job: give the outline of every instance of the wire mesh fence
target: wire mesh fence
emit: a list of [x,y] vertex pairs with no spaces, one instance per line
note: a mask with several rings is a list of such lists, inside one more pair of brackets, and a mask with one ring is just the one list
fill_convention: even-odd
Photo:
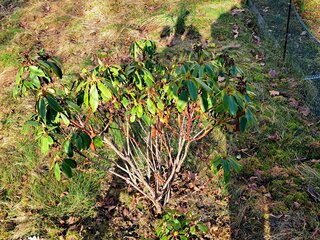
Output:
[[[293,3],[290,7],[290,0],[248,0],[248,4],[257,17],[260,28],[265,35],[272,39],[276,47],[284,52],[285,51],[284,46],[286,45],[286,58],[290,64],[302,74],[305,80],[312,80],[316,93],[315,102],[320,103],[320,42],[310,31],[300,16]],[[317,105],[315,110],[320,113],[320,106]],[[281,57],[279,61],[283,61],[282,55]],[[286,42],[286,32],[287,36],[287,45]],[[289,20],[289,26],[288,23],[288,18]]]

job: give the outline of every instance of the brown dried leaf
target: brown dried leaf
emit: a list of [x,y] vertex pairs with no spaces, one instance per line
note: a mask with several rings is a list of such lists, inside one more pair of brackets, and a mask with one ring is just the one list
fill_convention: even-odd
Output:
[[232,32],[234,35],[234,39],[236,39],[239,35],[239,29],[238,25],[234,24],[232,28]]
[[310,109],[307,107],[300,106],[298,109],[298,112],[302,114],[306,117],[307,116],[311,113]]
[[271,79],[272,78],[276,78],[278,75],[278,74],[274,69],[270,69],[268,73]]
[[246,11],[244,9],[240,9],[236,8],[231,11],[232,16],[241,14],[242,13]]
[[290,97],[289,100],[289,104],[291,107],[298,108],[299,106],[299,102],[294,98]]
[[269,92],[271,97],[278,96],[280,95],[280,92],[279,91],[271,90]]
[[271,169],[271,173],[270,174],[274,177],[280,177],[286,175],[285,171],[286,170],[278,166],[276,166]]
[[219,83],[224,82],[225,78],[226,77],[218,76],[218,82],[221,82]]
[[268,139],[271,141],[274,141],[275,142],[280,140],[280,136],[276,133],[273,134],[269,136],[268,135]]

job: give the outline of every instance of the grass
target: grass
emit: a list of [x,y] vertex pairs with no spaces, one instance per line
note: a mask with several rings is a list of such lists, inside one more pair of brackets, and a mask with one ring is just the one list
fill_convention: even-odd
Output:
[[319,39],[320,37],[320,4],[319,0],[296,0],[295,2],[297,6],[300,13],[307,24],[310,28],[312,33]]
[[[277,239],[299,238],[308,240],[315,233],[319,219],[319,205],[308,192],[308,185],[318,187],[320,169],[319,158],[319,125],[313,116],[305,117],[289,105],[289,97],[293,97],[303,106],[308,106],[319,97],[312,85],[299,81],[294,74],[295,70],[283,68],[281,61],[281,52],[261,36],[252,14],[246,8],[244,13],[232,16],[230,10],[235,6],[242,7],[239,1],[176,1],[93,1],[74,5],[73,0],[67,0],[56,2],[31,0],[0,23],[1,29],[11,34],[0,44],[0,76],[11,83],[17,66],[15,54],[22,50],[21,46],[47,49],[62,58],[68,73],[73,73],[84,66],[89,67],[96,61],[97,56],[107,63],[120,61],[127,55],[125,51],[133,39],[150,38],[157,40],[164,57],[177,55],[181,50],[190,48],[195,39],[190,39],[186,33],[181,36],[178,43],[171,47],[167,46],[171,39],[160,39],[160,33],[166,25],[173,31],[180,12],[188,5],[190,13],[185,19],[185,28],[193,26],[203,42],[215,43],[219,52],[227,51],[245,72],[256,93],[257,127],[239,136],[230,136],[227,140],[230,144],[228,151],[239,157],[243,167],[242,173],[234,176],[231,184],[223,191],[220,180],[211,174],[204,156],[207,149],[213,148],[213,144],[209,142],[195,148],[192,158],[201,158],[202,163],[194,167],[191,163],[187,169],[198,174],[195,183],[190,182],[181,188],[176,189],[170,207],[188,209],[199,215],[210,228],[210,234],[217,239],[262,239],[268,234]],[[11,96],[10,87],[1,91],[0,120],[0,162],[2,173],[0,179],[0,239],[17,239],[35,235],[51,239],[62,237],[73,239],[122,239],[126,236],[154,239],[153,224],[156,220],[148,210],[144,199],[125,188],[115,179],[111,179],[84,161],[73,179],[65,179],[60,183],[55,181],[49,164],[51,157],[41,155],[30,131],[26,131],[26,135],[21,135],[22,125],[32,111],[29,97],[15,101]],[[239,37],[234,38],[231,30],[234,25],[238,25]],[[271,97],[268,90],[279,90],[282,96]],[[272,78],[268,73],[271,68],[278,72],[278,77]],[[223,141],[217,141],[217,147],[224,148],[226,138],[222,136]],[[257,43],[252,34],[258,34],[262,39],[262,43]],[[189,181],[185,172],[177,182]],[[263,56],[262,60],[257,59],[256,55]],[[275,140],[269,138],[278,134]],[[300,160],[307,157],[306,163]],[[140,226],[134,225],[137,220]]]

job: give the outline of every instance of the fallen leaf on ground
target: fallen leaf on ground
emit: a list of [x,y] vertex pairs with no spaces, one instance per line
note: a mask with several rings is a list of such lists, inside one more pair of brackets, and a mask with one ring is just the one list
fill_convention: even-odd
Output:
[[277,73],[274,69],[270,69],[268,73],[271,78],[276,78],[278,74]]
[[221,82],[219,83],[224,82],[225,78],[226,77],[218,76],[218,82]]
[[309,108],[308,107],[304,107],[302,106],[298,108],[298,112],[304,115],[304,116],[308,116],[311,112]]
[[271,97],[278,96],[280,95],[280,92],[279,91],[271,90],[269,92]]
[[291,107],[298,108],[299,106],[299,102],[295,99],[291,97],[289,99],[289,104]]
[[237,9],[233,9],[231,12],[232,16],[237,15],[246,11],[244,9],[240,9],[236,8]]
[[285,174],[284,169],[278,166],[273,167],[270,171],[270,174],[274,177],[280,177],[284,175]]
[[280,136],[276,133],[273,134],[269,136],[268,135],[268,139],[271,141],[274,141],[275,142],[280,140]]
[[234,35],[235,40],[239,35],[239,28],[235,23],[232,28],[232,32]]

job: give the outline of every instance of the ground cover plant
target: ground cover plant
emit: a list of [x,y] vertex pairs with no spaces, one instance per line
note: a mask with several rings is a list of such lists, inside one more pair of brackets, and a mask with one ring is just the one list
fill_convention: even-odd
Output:
[[[12,32],[6,41],[1,41],[0,54],[0,82],[1,86],[0,117],[0,239],[22,239],[33,236],[45,239],[157,239],[157,228],[165,230],[168,225],[192,236],[190,228],[200,222],[209,230],[203,233],[195,227],[199,239],[318,239],[319,203],[317,199],[319,172],[319,122],[312,113],[310,102],[317,100],[317,91],[312,85],[301,81],[294,68],[281,62],[282,53],[266,38],[262,36],[250,11],[238,1],[116,1],[99,1],[99,8],[95,1],[76,3],[72,0],[54,1],[30,1],[26,2],[14,1],[19,5],[9,5],[3,14],[1,6],[1,30]],[[105,64],[126,63],[129,47],[132,41],[146,38],[156,40],[160,57],[166,62],[179,57],[181,52],[191,52],[193,44],[200,40],[205,46],[214,44],[218,54],[227,53],[240,66],[256,94],[257,110],[257,127],[239,135],[230,134],[226,135],[219,131],[215,132],[191,147],[187,161],[172,186],[171,197],[165,208],[163,216],[173,216],[166,222],[165,217],[155,217],[149,209],[150,201],[131,187],[127,187],[121,179],[107,175],[89,161],[74,154],[73,158],[78,164],[70,179],[61,172],[61,182],[56,180],[48,162],[54,155],[45,156],[40,152],[38,143],[29,127],[21,134],[22,127],[34,110],[31,96],[13,99],[12,90],[18,68],[18,53],[33,46],[35,52],[45,47],[50,56],[60,56],[64,74],[62,80],[55,80],[55,84],[69,82],[79,78],[72,73],[80,72],[84,66],[90,70],[99,65],[98,58]],[[241,172],[232,176],[228,185],[223,187],[223,178],[213,174],[210,168],[212,159],[227,152],[236,157],[242,165]],[[174,223],[174,219],[192,221],[189,226]],[[183,26],[184,30],[175,35],[176,26]],[[185,20],[184,24],[176,24],[179,16]],[[168,236],[175,235],[170,226]],[[110,152],[111,158],[116,156]]]

